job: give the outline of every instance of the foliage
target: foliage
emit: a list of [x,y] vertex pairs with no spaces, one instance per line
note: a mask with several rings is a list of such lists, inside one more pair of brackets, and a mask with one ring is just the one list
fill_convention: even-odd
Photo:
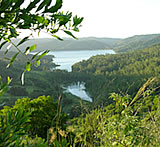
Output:
[[[147,103],[143,103],[142,101],[136,101],[133,106],[128,105],[131,103],[131,98],[128,96],[124,97],[117,94],[113,94],[112,97],[115,102],[103,108],[95,110],[84,116],[78,118],[73,120],[75,123],[74,127],[75,131],[76,137],[75,137],[77,141],[85,146],[141,146],[160,146],[159,135],[159,131],[160,127],[159,126],[160,121],[159,115],[160,111],[159,106],[159,102],[160,98],[159,95],[154,96],[150,96],[149,101],[152,102],[158,100],[158,107],[151,106],[151,110],[145,110],[144,107],[148,108]],[[142,100],[146,101],[146,96]],[[135,110],[136,105],[139,107]]]
[[[155,79],[151,79],[142,86],[137,93],[135,97],[131,98],[129,95],[123,96],[113,93],[110,98],[113,99],[113,103],[107,106],[90,111],[88,111],[79,117],[75,118],[72,120],[68,120],[66,116],[61,111],[61,106],[53,101],[51,97],[42,96],[36,99],[32,100],[25,98],[17,100],[13,108],[7,107],[6,106],[0,111],[1,115],[1,124],[3,141],[2,142],[4,147],[6,143],[11,146],[21,145],[26,146],[71,146],[139,146],[159,146],[160,144],[159,140],[160,124],[160,109],[159,105],[160,101],[159,93],[156,93],[156,88],[150,89],[152,88],[147,89]],[[16,136],[20,135],[18,139]],[[46,141],[42,139],[44,137]],[[6,126],[10,126],[9,128]]]
[[65,127],[65,123],[67,119],[67,116],[62,113],[59,113],[59,110],[60,111],[57,103],[53,102],[53,98],[49,97],[41,96],[36,99],[30,100],[29,98],[25,98],[19,99],[15,102],[15,104],[12,109],[13,110],[15,111],[16,110],[20,107],[24,108],[24,110],[25,112],[32,111],[31,116],[31,120],[29,123],[30,127],[27,131],[30,135],[34,137],[37,135],[40,137],[45,138],[47,138],[47,130],[51,127],[55,127],[60,126],[63,128]]
[[73,71],[83,72],[87,73],[91,73],[97,75],[108,75],[106,76],[112,75],[116,76],[117,74],[122,75],[145,75],[143,74],[150,75],[157,75],[159,72],[159,65],[160,57],[159,59],[160,53],[160,46],[158,45],[146,49],[129,53],[124,54],[106,55],[98,55],[90,58],[89,60],[80,62],[73,65]]
[[2,145],[5,146],[17,146],[21,144],[23,144],[27,146],[28,144],[32,145],[41,144],[45,144],[45,141],[40,138],[47,139],[48,133],[49,128],[56,129],[54,130],[63,129],[63,131],[66,127],[66,122],[68,119],[67,115],[66,115],[61,112],[61,108],[59,104],[54,102],[52,98],[50,97],[41,96],[36,99],[32,100],[28,99],[30,98],[26,98],[18,99],[15,103],[15,105],[11,108],[6,106],[0,111],[1,117],[1,124],[0,122],[1,128],[0,137]]
[[117,52],[126,52],[139,50],[151,47],[151,46],[160,44],[160,34],[149,34],[147,35],[137,35],[127,38],[123,39],[118,42],[116,42],[114,46],[114,50]]
[[0,146],[19,146],[21,143],[23,136],[27,134],[26,131],[28,129],[28,125],[27,124],[30,120],[30,112],[26,112],[20,107],[15,111],[11,111],[10,108],[6,107],[4,108],[6,109],[1,110],[0,115],[1,116],[0,121]]
[[124,95],[128,94],[134,97],[139,88],[146,82],[148,78],[155,76],[157,77],[160,76],[160,67],[159,69],[160,63],[160,48],[159,44],[154,46],[141,50],[128,53],[119,54],[111,55],[99,55],[92,57],[88,60],[77,63],[72,66],[73,72],[89,75],[89,79],[85,80],[87,90],[88,90],[91,95],[92,98],[95,105],[101,105],[105,103],[106,101],[107,105],[113,101],[105,98],[109,98],[110,93],[116,92],[114,93],[120,93]]
[[[64,13],[63,11],[59,11],[59,9],[61,9],[63,3],[62,0],[56,0],[56,2],[54,6],[52,0],[49,1],[45,0],[44,1],[38,0],[34,0],[32,1],[25,7],[22,5],[27,1],[23,0],[4,0],[0,1],[0,41],[3,41],[0,46],[1,49],[5,44],[9,43],[5,53],[6,55],[11,46],[13,46],[17,49],[17,53],[14,54],[11,59],[7,67],[8,68],[11,66],[19,54],[22,54],[27,60],[26,67],[24,72],[29,71],[31,70],[31,64],[41,65],[40,64],[40,59],[44,56],[50,51],[46,50],[40,54],[40,52],[36,53],[38,54],[33,55],[31,59],[26,56],[31,52],[36,49],[36,43],[31,46],[26,48],[24,52],[19,49],[19,46],[28,40],[30,36],[26,36],[20,41],[16,44],[12,41],[13,38],[17,38],[19,36],[20,32],[18,32],[18,29],[28,29],[32,31],[36,31],[40,32],[44,30],[48,33],[49,33],[54,37],[60,40],[64,40],[54,34],[60,31],[62,31],[68,35],[74,38],[76,38],[72,33],[71,31],[75,31],[78,32],[79,30],[80,25],[83,20],[83,16],[82,18],[75,16],[72,19],[72,13],[70,12]],[[24,82],[24,73],[22,75],[22,85]]]

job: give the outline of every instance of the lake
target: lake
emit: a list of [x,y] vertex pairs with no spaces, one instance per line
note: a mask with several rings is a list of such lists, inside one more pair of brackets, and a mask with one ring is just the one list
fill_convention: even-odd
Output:
[[85,90],[86,88],[85,87],[85,83],[83,82],[79,82],[76,84],[71,84],[70,86],[64,87],[62,87],[66,90],[63,92],[68,92],[76,96],[81,98],[82,99],[87,101],[92,102],[92,98],[87,94]]
[[[51,51],[47,54],[50,55],[54,55],[53,62],[58,65],[61,65],[54,68],[57,69],[66,70],[70,72],[72,71],[72,65],[83,60],[86,60],[93,56],[97,55],[114,54],[116,53],[112,50],[82,50],[80,51]],[[71,85],[67,87],[63,87],[65,90],[65,92],[68,92],[76,96],[81,98],[82,99],[87,101],[92,102],[92,98],[86,93],[85,88],[85,83],[78,83],[76,84],[71,84]]]
[[70,72],[72,71],[72,65],[83,60],[86,60],[93,56],[103,54],[103,55],[106,54],[114,54],[116,53],[112,50],[80,50],[78,51],[51,51],[47,54],[50,55],[54,55],[55,57],[54,59],[53,57],[53,62],[58,65],[59,65],[61,66],[57,66],[56,69],[66,70]]

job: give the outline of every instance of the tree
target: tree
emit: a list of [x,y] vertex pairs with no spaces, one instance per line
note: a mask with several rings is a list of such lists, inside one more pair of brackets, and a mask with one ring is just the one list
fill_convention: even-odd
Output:
[[[12,57],[7,67],[8,68],[10,67],[18,55],[19,54],[20,54],[24,55],[27,60],[25,72],[22,75],[22,84],[23,82],[24,74],[26,71],[30,71],[31,67],[32,64],[40,65],[40,59],[44,56],[50,51],[46,50],[42,53],[39,52],[31,58],[27,58],[29,57],[27,55],[31,52],[36,49],[36,44],[26,48],[24,52],[19,49],[19,46],[23,43],[28,40],[31,35],[29,36],[24,37],[18,44],[13,43],[12,39],[17,38],[20,34],[19,29],[28,29],[34,32],[35,31],[42,32],[40,31],[44,30],[52,36],[60,40],[64,40],[55,34],[58,33],[56,32],[62,31],[68,35],[76,39],[72,32],[74,31],[77,32],[79,31],[79,27],[81,26],[81,22],[83,21],[83,17],[72,16],[72,12],[68,12],[64,13],[64,12],[60,10],[62,6],[63,2],[62,0],[32,0],[29,4],[24,7],[24,3],[25,4],[27,0],[1,0],[0,3],[0,39],[1,43],[0,45],[0,49],[6,44],[8,44],[5,54],[9,51],[11,46],[13,46],[17,49],[17,53]],[[55,2],[54,6],[53,2]]]

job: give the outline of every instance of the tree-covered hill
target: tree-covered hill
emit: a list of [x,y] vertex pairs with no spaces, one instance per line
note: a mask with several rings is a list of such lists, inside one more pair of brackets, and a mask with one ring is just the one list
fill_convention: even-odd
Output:
[[115,44],[114,49],[115,51],[120,52],[127,52],[133,50],[137,50],[147,48],[157,44],[160,44],[160,34],[152,34],[150,35],[137,35],[124,39],[123,39]]
[[[20,49],[25,50],[25,48],[34,44],[37,44],[37,50],[34,51],[41,51],[45,49],[48,49],[52,51],[56,51],[73,50],[88,50],[107,49],[112,49],[116,51],[117,52],[126,52],[134,50],[145,49],[143,48],[148,48],[154,45],[160,44],[160,34],[152,34],[150,35],[138,35],[123,39],[115,38],[101,38],[91,37],[79,38],[78,40],[69,38],[62,38],[65,40],[61,41],[53,38],[42,38],[36,39],[38,38],[32,39],[31,39],[20,46]],[[14,39],[13,42],[15,42],[16,44],[21,40],[19,39]],[[4,50],[6,49],[8,45],[4,45],[2,49]],[[15,48],[11,47],[12,51],[14,51],[14,49]]]
[[[36,44],[37,45],[37,49],[34,51],[43,51],[44,49],[48,49],[52,51],[72,50],[88,50],[105,49],[112,49],[113,46],[116,42],[121,40],[122,39],[110,38],[101,38],[91,37],[87,37],[85,38],[81,38],[77,40],[69,38],[64,38],[64,40],[62,41],[52,38],[46,38],[32,39],[26,42],[20,46],[21,51],[22,50],[25,50],[25,48],[34,44]],[[20,40],[21,39],[16,39],[14,40],[13,41],[17,44]],[[7,45],[6,44],[3,48],[4,51],[7,47]],[[15,49],[11,47],[12,51],[13,50]]]
[[99,55],[92,57],[88,60],[77,63],[72,67],[73,71],[83,72],[87,73],[91,73],[97,75],[117,75],[115,74],[124,75],[149,75],[151,76],[156,75],[160,73],[160,45],[156,45],[142,50],[137,51],[133,51],[128,53],[119,54],[109,55]]
[[156,45],[149,48],[137,51],[133,51],[128,53],[109,55],[99,55],[91,57],[89,60],[84,61],[77,63],[76,64],[72,66],[73,72],[83,73],[91,75],[89,79],[84,82],[86,82],[86,86],[89,92],[93,98],[95,105],[99,104],[110,103],[110,99],[108,99],[111,93],[115,92],[116,93],[121,93],[126,94],[126,93],[132,96],[133,97],[141,86],[145,83],[147,79],[156,76],[156,77],[160,76],[160,45]]

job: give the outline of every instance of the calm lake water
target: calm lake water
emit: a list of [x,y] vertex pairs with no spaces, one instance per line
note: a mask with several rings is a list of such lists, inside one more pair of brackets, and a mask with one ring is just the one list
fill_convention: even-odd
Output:
[[73,84],[69,86],[65,87],[62,88],[66,89],[65,92],[68,92],[76,96],[81,98],[82,99],[87,101],[92,102],[92,98],[87,94],[85,90],[86,88],[85,87],[85,83],[80,82],[82,83],[78,82],[77,84]]
[[49,55],[54,55],[55,57],[54,59],[53,57],[53,62],[61,66],[56,67],[56,69],[60,69],[69,71],[69,73],[72,69],[72,65],[80,61],[89,59],[92,56],[103,54],[103,55],[106,54],[114,54],[116,53],[112,50],[83,50],[79,51],[51,51],[50,50]]

